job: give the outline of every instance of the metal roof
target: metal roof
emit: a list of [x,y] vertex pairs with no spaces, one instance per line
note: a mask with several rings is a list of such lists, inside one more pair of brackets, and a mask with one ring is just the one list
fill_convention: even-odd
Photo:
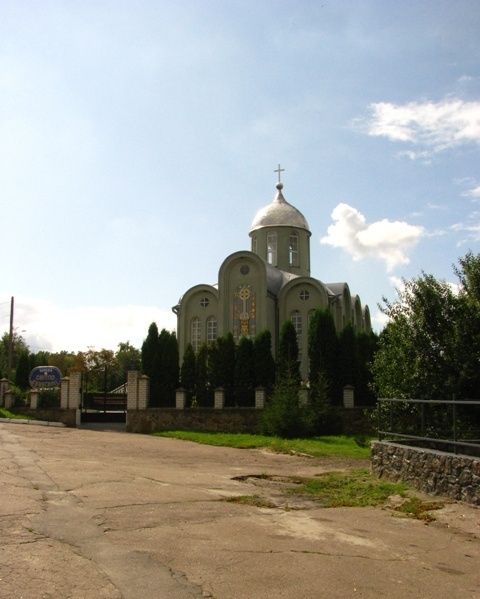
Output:
[[286,201],[282,193],[283,183],[278,183],[276,187],[278,191],[274,199],[270,204],[260,209],[253,220],[251,227],[251,232],[260,228],[276,226],[286,226],[305,229],[310,232],[308,222],[300,211]]

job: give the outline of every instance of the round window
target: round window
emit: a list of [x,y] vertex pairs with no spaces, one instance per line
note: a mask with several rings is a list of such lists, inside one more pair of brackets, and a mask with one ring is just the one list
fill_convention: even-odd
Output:
[[247,275],[249,273],[250,269],[248,265],[244,264],[240,266],[240,271],[242,275]]

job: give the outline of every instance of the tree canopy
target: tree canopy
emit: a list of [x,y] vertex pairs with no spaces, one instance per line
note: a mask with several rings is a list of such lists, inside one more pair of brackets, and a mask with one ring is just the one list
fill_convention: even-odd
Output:
[[399,291],[399,299],[393,303],[385,301],[383,310],[390,321],[380,336],[378,349],[373,362],[374,382],[379,396],[390,397],[432,399],[450,399],[454,395],[458,398],[478,398],[480,394],[480,254],[469,253],[459,260],[459,265],[454,270],[459,280],[458,291],[450,284],[424,272],[420,277],[404,282],[404,288]]

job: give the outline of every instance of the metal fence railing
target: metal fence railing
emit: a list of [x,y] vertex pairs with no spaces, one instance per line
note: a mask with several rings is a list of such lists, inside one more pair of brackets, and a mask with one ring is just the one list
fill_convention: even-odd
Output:
[[377,409],[377,425],[379,440],[393,440],[405,444],[444,450],[456,453],[460,452],[480,456],[480,400],[429,400],[413,399],[379,398]]

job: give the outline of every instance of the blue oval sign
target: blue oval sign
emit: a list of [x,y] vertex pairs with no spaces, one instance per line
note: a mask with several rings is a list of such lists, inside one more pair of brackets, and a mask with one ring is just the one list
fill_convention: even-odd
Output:
[[59,387],[62,376],[60,370],[54,366],[38,366],[32,370],[29,376],[29,383],[32,388],[46,388]]

